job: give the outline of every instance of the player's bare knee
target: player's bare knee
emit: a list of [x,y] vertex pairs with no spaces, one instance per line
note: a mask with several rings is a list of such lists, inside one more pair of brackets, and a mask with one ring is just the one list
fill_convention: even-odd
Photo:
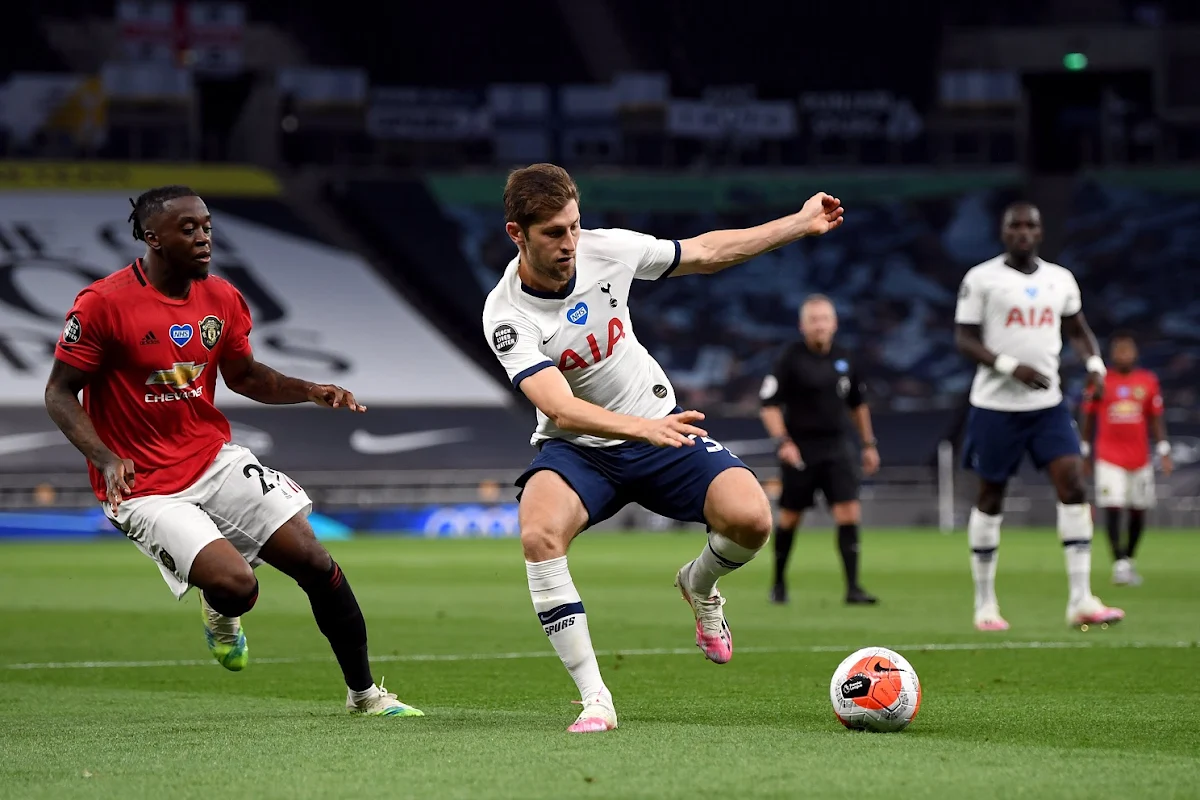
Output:
[[258,554],[261,559],[293,579],[302,587],[326,579],[333,567],[332,557],[317,538],[304,514],[298,514],[289,520],[271,535]]
[[1004,487],[993,484],[982,484],[980,489],[975,507],[982,513],[989,516],[1001,515],[1003,509]]
[[242,561],[242,568],[228,570],[212,578],[202,589],[210,606],[219,613],[228,617],[237,617],[249,611],[257,600],[259,588],[257,578],[248,564]]
[[836,504],[831,509],[835,524],[839,525],[858,525],[861,521],[861,506],[859,502],[855,501]]
[[520,533],[521,541],[526,561],[533,563],[554,559],[565,555],[570,537],[548,525],[539,523],[523,525]]
[[223,593],[232,597],[247,598],[257,591],[258,583],[256,576],[248,564],[243,564],[243,568],[229,572],[218,579],[217,588]]
[[1058,489],[1058,501],[1064,505],[1076,505],[1085,503],[1087,499],[1087,492],[1081,481],[1076,484],[1069,484]]
[[747,501],[728,511],[724,516],[721,533],[743,547],[757,550],[765,546],[770,536],[772,525],[772,519],[769,506]]
[[976,504],[976,508],[982,513],[989,516],[996,516],[1001,514],[1003,509],[1003,496],[981,496]]

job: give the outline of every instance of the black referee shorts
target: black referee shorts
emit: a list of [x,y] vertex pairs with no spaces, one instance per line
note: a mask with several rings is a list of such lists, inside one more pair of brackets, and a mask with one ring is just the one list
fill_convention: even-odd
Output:
[[779,501],[780,508],[791,511],[803,511],[815,506],[815,495],[819,489],[825,499],[827,506],[859,499],[860,480],[857,464],[848,457],[843,457],[805,465],[804,469],[798,470],[786,464],[781,464],[781,475],[782,489]]

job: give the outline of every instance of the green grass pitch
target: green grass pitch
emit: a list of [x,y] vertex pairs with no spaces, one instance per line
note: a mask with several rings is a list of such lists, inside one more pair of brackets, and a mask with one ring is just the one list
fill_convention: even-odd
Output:
[[[533,616],[516,540],[447,541],[367,538],[332,545],[366,612],[377,678],[430,716],[411,720],[350,718],[344,711],[344,686],[298,588],[270,569],[260,570],[262,598],[246,622],[253,660],[243,674],[226,673],[204,648],[197,599],[174,603],[153,565],[126,542],[0,545],[0,798],[550,798],[841,797],[880,793],[896,797],[1031,797],[1064,798],[1200,797],[1200,590],[1200,533],[1147,533],[1139,563],[1147,583],[1137,589],[1108,586],[1109,560],[1102,534],[1096,539],[1094,587],[1101,597],[1129,612],[1121,626],[1083,633],[1066,627],[1064,556],[1053,532],[1007,530],[1000,551],[998,592],[1012,631],[983,635],[972,630],[966,537],[924,532],[867,532],[863,541],[864,584],[883,598],[877,608],[843,608],[832,531],[802,533],[793,558],[791,606],[766,603],[770,559],[765,556],[722,582],[736,646],[731,664],[708,664],[694,646],[691,613],[671,585],[676,569],[700,550],[698,534],[586,535],[572,548],[572,566],[622,726],[611,734],[570,736],[575,691]],[[925,696],[916,723],[898,736],[844,731],[831,714],[827,691],[832,670],[846,654],[868,644],[897,648],[920,674]]]

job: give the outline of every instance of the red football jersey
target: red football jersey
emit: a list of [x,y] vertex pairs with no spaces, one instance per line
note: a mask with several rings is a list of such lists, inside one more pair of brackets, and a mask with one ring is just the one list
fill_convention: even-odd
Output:
[[[192,283],[188,298],[179,300],[166,297],[148,283],[140,260],[84,289],[76,298],[56,348],[56,358],[92,375],[83,392],[83,406],[103,443],[118,456],[134,461],[136,478],[131,497],[176,493],[193,484],[213,462],[222,445],[232,438],[228,421],[213,404],[219,363],[250,356],[251,317],[246,303],[235,287],[215,275]],[[104,477],[89,464],[89,476],[98,500],[106,501]]]
[[1163,404],[1158,379],[1151,371],[1136,368],[1127,375],[1112,371],[1107,372],[1103,397],[1097,401],[1088,396],[1085,400],[1085,413],[1094,413],[1096,417],[1096,438],[1094,450],[1095,458],[1128,470],[1140,469],[1149,463],[1149,440],[1148,419],[1162,414]]

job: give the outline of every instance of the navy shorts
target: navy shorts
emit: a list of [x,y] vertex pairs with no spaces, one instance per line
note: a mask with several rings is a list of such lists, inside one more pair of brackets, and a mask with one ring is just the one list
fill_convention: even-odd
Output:
[[1004,483],[1018,471],[1024,456],[1027,452],[1039,471],[1058,458],[1080,455],[1080,442],[1077,430],[1065,402],[1054,407],[1033,411],[1007,412],[972,407],[969,413],[963,451],[963,467],[977,473],[983,480],[993,483]]
[[562,440],[552,439],[543,443],[537,456],[516,482],[522,489],[533,474],[542,470],[550,470],[561,476],[581,499],[588,514],[589,527],[614,515],[629,503],[637,503],[653,512],[678,521],[707,523],[703,512],[709,484],[722,472],[732,467],[747,468],[740,459],[711,438],[697,438],[694,445],[677,448],[656,446],[641,442],[628,442],[608,447],[582,447]]

